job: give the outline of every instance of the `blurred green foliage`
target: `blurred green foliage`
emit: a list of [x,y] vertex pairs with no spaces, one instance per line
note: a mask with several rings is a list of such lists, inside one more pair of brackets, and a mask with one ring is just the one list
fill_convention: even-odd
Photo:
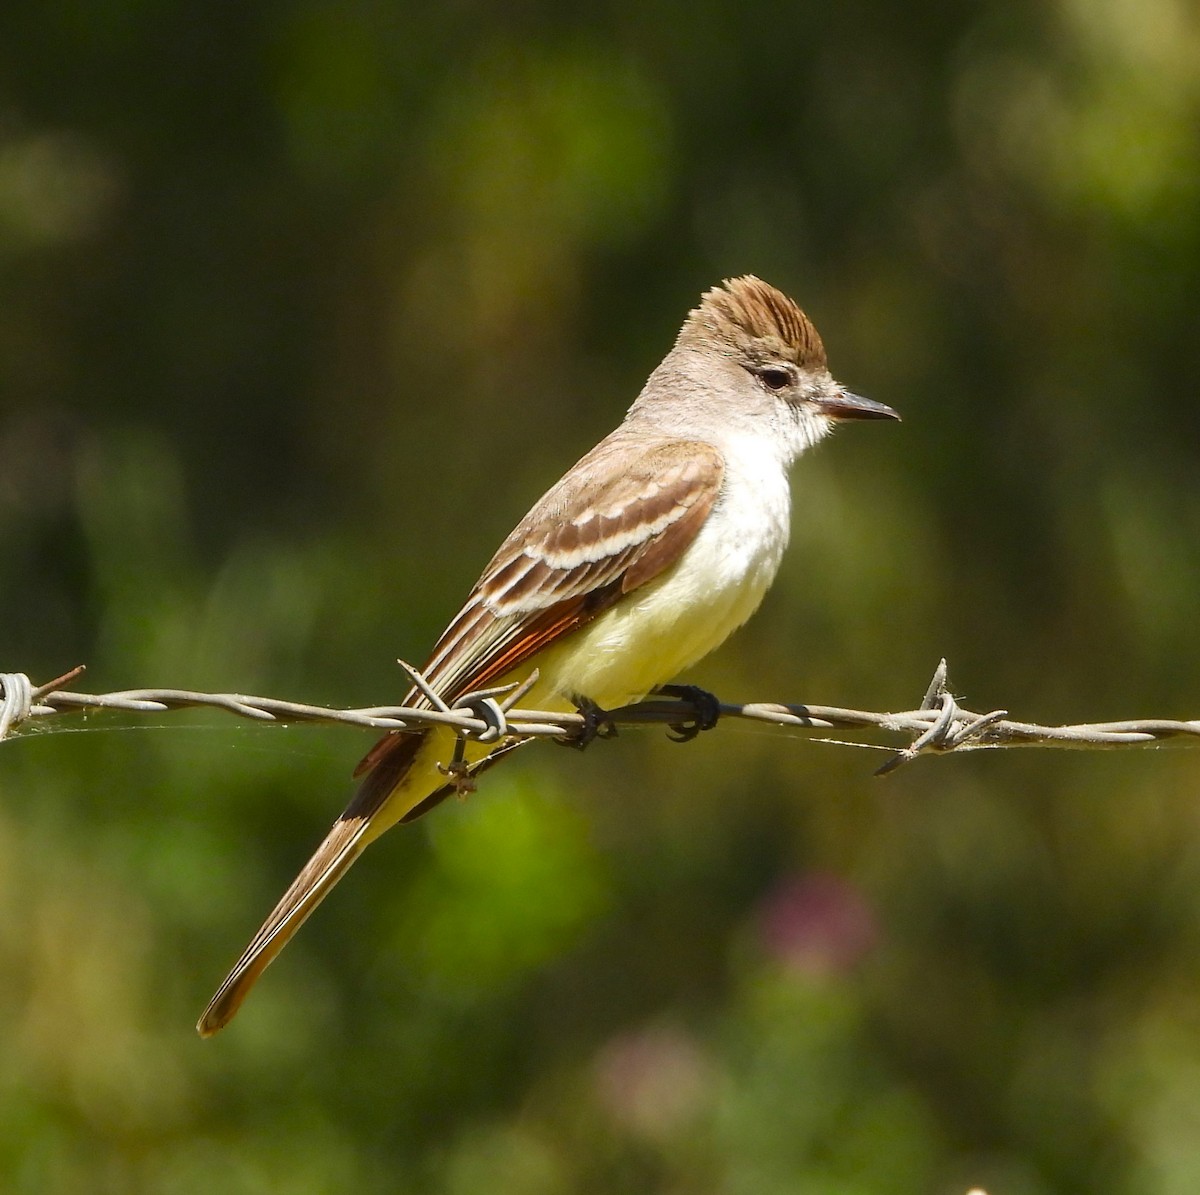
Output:
[[[1200,17],[1182,0],[947,3],[503,5],[294,0],[251,6],[52,2],[0,6],[0,665],[45,679],[86,660],[90,687],[205,686],[353,705],[395,700],[403,688],[392,658],[420,659],[496,543],[547,484],[617,420],[704,287],[752,271],[794,294],[819,324],[839,379],[902,410],[903,426],[852,428],[796,470],[794,541],[781,579],[757,619],[694,677],[724,695],[906,708],[942,654],[971,705],[1047,720],[1200,713],[1196,673],[1200,535]],[[210,990],[344,801],[364,739],[351,731],[235,726],[212,715],[66,720],[0,746],[0,1189],[21,1193],[120,1192],[772,1195],[902,1192],[1190,1194],[1200,1181],[1200,823],[1193,753],[977,755],[916,766],[876,785],[873,755],[730,725],[684,749],[634,732],[581,756],[539,748],[487,778],[479,794],[379,843],[287,952],[229,1031],[205,1044],[190,1029]]]

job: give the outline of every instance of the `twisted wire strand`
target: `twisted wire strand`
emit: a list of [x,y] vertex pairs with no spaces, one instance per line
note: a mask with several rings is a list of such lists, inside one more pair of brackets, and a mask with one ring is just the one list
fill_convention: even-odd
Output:
[[[97,709],[136,713],[157,713],[186,708],[210,708],[253,720],[279,723],[302,722],[366,727],[377,730],[413,730],[435,725],[453,728],[461,738],[490,743],[519,738],[548,738],[570,741],[584,735],[589,719],[584,713],[524,709],[516,705],[536,681],[536,673],[520,685],[467,694],[451,707],[439,698],[434,709],[390,706],[343,709],[235,693],[205,693],[188,690],[147,688],[99,694],[78,693],[65,688],[83,673],[83,666],[38,687],[24,673],[0,673],[0,741],[24,724],[54,716]],[[1066,725],[1046,725],[1010,719],[1004,709],[979,714],[960,708],[948,687],[946,661],[941,661],[918,709],[885,714],[805,703],[715,703],[721,719],[733,718],[806,731],[841,729],[874,730],[911,740],[876,771],[883,776],[924,755],[970,750],[1023,747],[1102,749],[1155,746],[1168,741],[1200,744],[1200,720],[1134,719]],[[676,728],[699,722],[706,712],[698,701],[654,695],[646,700],[600,714],[608,726],[664,725]],[[421,691],[433,691],[417,668],[401,663],[404,670]]]

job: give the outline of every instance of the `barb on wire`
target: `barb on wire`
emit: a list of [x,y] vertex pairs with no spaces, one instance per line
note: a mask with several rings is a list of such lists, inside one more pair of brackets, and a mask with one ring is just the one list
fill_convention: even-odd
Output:
[[[961,709],[948,686],[946,661],[941,661],[918,709],[893,713],[879,713],[800,703],[724,703],[696,689],[687,697],[660,694],[619,709],[601,711],[605,725],[712,724],[714,711],[723,719],[736,718],[807,731],[842,729],[872,730],[909,740],[875,774],[886,775],[924,755],[970,750],[1021,747],[1100,749],[1153,746],[1169,740],[1200,745],[1200,720],[1147,719],[1051,726],[1009,719],[1005,709],[979,714]],[[21,725],[57,715],[96,709],[143,713],[205,707],[267,722],[307,722],[361,726],[377,730],[411,730],[440,725],[456,731],[460,744],[468,739],[487,744],[541,737],[570,742],[585,736],[590,720],[584,713],[524,709],[517,706],[537,681],[536,673],[520,684],[468,693],[450,707],[418,670],[401,662],[403,670],[432,707],[378,706],[347,710],[232,693],[204,693],[175,689],[140,689],[93,695],[72,692],[66,687],[83,673],[83,665],[46,684],[35,687],[25,673],[0,673],[0,741]]]

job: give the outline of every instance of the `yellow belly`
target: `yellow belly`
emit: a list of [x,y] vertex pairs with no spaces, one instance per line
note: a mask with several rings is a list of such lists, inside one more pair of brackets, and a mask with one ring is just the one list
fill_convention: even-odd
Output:
[[[743,499],[726,501],[710,518],[681,561],[663,575],[631,593],[595,619],[543,651],[497,683],[522,682],[536,666],[540,680],[520,702],[524,708],[565,711],[575,708],[575,697],[585,697],[608,709],[639,700],[660,684],[667,683],[718,646],[754,613],[775,576],[787,540],[788,510],[786,479],[781,473],[766,502],[761,491],[738,487]],[[454,755],[454,732],[438,728],[430,732],[414,763],[372,825],[372,839],[447,782],[439,767]],[[489,747],[467,743],[466,761],[476,763],[489,755]]]

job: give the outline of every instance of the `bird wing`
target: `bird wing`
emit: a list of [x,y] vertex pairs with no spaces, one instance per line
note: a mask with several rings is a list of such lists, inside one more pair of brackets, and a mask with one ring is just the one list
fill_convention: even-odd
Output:
[[[437,644],[423,673],[447,702],[508,673],[543,648],[591,620],[626,594],[661,574],[680,558],[707,518],[719,495],[725,467],[719,452],[704,442],[672,440],[638,441],[610,437],[579,462],[537,504],[504,543]],[[257,979],[362,852],[372,836],[372,822],[415,763],[426,733],[394,732],[383,738],[360,764],[355,775],[367,773],[353,799],[237,961],[200,1018],[197,1028],[204,1037],[215,1033],[230,1020]],[[438,788],[403,814],[407,821],[432,807],[450,790]],[[507,744],[473,766],[479,772],[516,744]],[[404,704],[428,707],[428,699],[415,689]]]
[[[699,441],[609,439],[587,455],[542,498],[505,541],[434,648],[423,672],[433,689],[447,701],[487,686],[559,639],[598,616],[623,596],[661,574],[679,559],[703,525],[719,495],[724,473],[723,458],[713,446]],[[369,771],[392,749],[399,736],[394,733],[383,738],[356,769],[356,776]],[[429,701],[415,688],[404,703],[427,707]]]

